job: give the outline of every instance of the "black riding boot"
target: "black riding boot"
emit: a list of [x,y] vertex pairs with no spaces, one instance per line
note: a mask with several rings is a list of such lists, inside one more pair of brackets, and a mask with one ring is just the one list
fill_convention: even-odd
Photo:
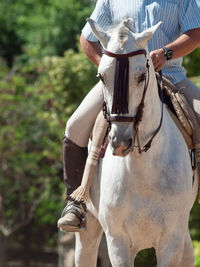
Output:
[[86,206],[84,202],[80,202],[73,200],[70,196],[72,192],[80,186],[83,174],[88,153],[87,147],[81,147],[77,145],[65,136],[63,138],[63,166],[64,182],[66,187],[66,191],[67,205],[63,211],[62,216],[58,221],[58,227],[65,231],[72,232],[80,231],[85,229],[85,220]]

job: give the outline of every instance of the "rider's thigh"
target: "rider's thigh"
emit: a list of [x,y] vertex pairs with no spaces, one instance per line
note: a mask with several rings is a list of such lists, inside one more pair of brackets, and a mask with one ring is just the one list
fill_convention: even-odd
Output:
[[200,123],[200,88],[195,85],[192,81],[187,78],[182,81],[176,84],[177,89],[180,89],[183,93],[187,100],[190,105],[195,112]]
[[82,102],[73,114],[68,121],[66,125],[65,135],[71,140],[78,145],[82,147],[86,147],[88,143],[89,138],[97,116],[101,109],[102,108],[103,100],[102,82],[99,82],[86,96],[83,100]]

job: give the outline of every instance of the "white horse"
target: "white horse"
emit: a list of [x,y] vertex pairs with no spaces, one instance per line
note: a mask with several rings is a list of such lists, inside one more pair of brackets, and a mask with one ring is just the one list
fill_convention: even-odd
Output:
[[[131,28],[131,19],[125,19],[122,23],[106,32],[93,21],[88,20],[94,33],[100,41],[105,49],[98,71],[104,85],[104,96],[110,117],[111,129],[109,135],[110,142],[104,158],[100,162],[97,168],[90,194],[91,201],[88,205],[87,222],[87,231],[76,234],[76,244],[75,259],[77,267],[96,267],[97,250],[104,230],[106,237],[109,255],[112,266],[117,267],[131,267],[138,252],[143,249],[154,247],[156,252],[158,267],[192,267],[194,264],[192,244],[188,228],[189,215],[196,196],[198,184],[197,179],[192,180],[192,171],[188,149],[181,134],[164,107],[163,112],[163,119],[161,129],[159,126],[162,114],[162,106],[158,94],[158,87],[153,66],[147,48],[147,44],[160,24],[158,24],[140,33],[132,33]],[[120,110],[125,103],[119,104],[113,88],[118,86],[114,81],[120,72],[115,71],[117,60],[120,66],[119,54],[123,54],[126,62],[129,61],[128,90],[128,98],[127,111]],[[147,152],[142,152],[141,146],[147,143],[155,133],[158,128],[158,132],[153,139],[152,144]],[[122,68],[127,77],[127,68]],[[143,110],[143,115],[139,114],[138,109]],[[145,104],[144,109],[141,104]],[[139,121],[135,118],[139,116]]]

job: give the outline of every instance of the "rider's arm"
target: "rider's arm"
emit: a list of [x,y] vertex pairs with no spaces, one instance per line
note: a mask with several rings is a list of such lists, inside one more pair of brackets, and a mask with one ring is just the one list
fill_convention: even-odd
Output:
[[[87,22],[82,31],[82,34],[80,40],[81,46],[83,50],[86,55],[94,64],[98,66],[99,65],[102,54],[101,48],[99,45],[98,40],[94,34],[93,33],[89,24]],[[97,0],[95,8],[90,18],[92,19],[103,29],[107,28],[108,26],[112,24],[112,18],[110,10],[110,1],[108,0]]]
[[[181,35],[177,39],[170,43],[165,46],[173,51],[173,55],[172,59],[184,56],[188,54],[194,50],[200,43],[200,10],[195,0],[184,0],[182,1],[177,1],[178,7],[178,12],[176,13],[177,17],[176,16],[177,21],[180,31]],[[159,71],[163,67],[166,60],[163,49],[159,49],[150,53],[156,70]],[[167,12],[166,15],[167,17]]]
[[188,31],[181,36],[176,40],[170,44],[165,47],[167,47],[173,50],[173,58],[176,58],[181,57],[187,55],[200,45],[200,28],[196,28]]
[[[196,48],[200,45],[200,28],[196,28],[196,29],[189,30],[182,35],[177,39],[171,43],[165,46],[168,48],[172,50],[173,51],[173,55],[172,59],[173,59],[184,56],[190,53]],[[162,49],[155,50],[150,53],[150,55],[154,65],[156,71],[158,71],[163,68],[163,67],[166,62],[166,58],[164,54],[164,50],[161,48]]]
[[92,42],[86,39],[82,34],[80,38],[80,43],[83,50],[87,57],[97,66],[99,65],[102,54],[102,51],[100,46],[98,42]]

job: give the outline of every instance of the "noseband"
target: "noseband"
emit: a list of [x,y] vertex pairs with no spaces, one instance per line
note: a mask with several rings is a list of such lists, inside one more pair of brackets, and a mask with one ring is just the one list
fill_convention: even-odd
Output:
[[[133,122],[134,126],[135,133],[137,137],[138,145],[138,149],[139,153],[145,152],[150,148],[152,141],[159,131],[161,127],[162,123],[163,115],[163,104],[162,106],[162,110],[160,123],[153,135],[150,139],[145,146],[141,147],[140,145],[138,133],[138,128],[140,121],[142,121],[144,106],[146,105],[144,104],[149,82],[149,69],[150,66],[147,58],[147,64],[146,62],[147,72],[147,77],[145,77],[144,84],[143,94],[135,116],[122,116],[118,114],[122,114],[128,113],[128,91],[129,69],[129,57],[131,57],[144,54],[146,58],[147,52],[143,49],[140,50],[135,51],[125,54],[117,54],[104,50],[104,54],[110,57],[116,58],[116,62],[114,92],[111,114],[108,113],[106,102],[104,102],[103,107],[103,111],[105,119],[111,124],[111,122]],[[159,90],[162,95],[162,90],[159,84],[158,85]],[[160,79],[162,85],[162,75],[160,71]],[[112,114],[116,114],[118,115],[110,115]]]

